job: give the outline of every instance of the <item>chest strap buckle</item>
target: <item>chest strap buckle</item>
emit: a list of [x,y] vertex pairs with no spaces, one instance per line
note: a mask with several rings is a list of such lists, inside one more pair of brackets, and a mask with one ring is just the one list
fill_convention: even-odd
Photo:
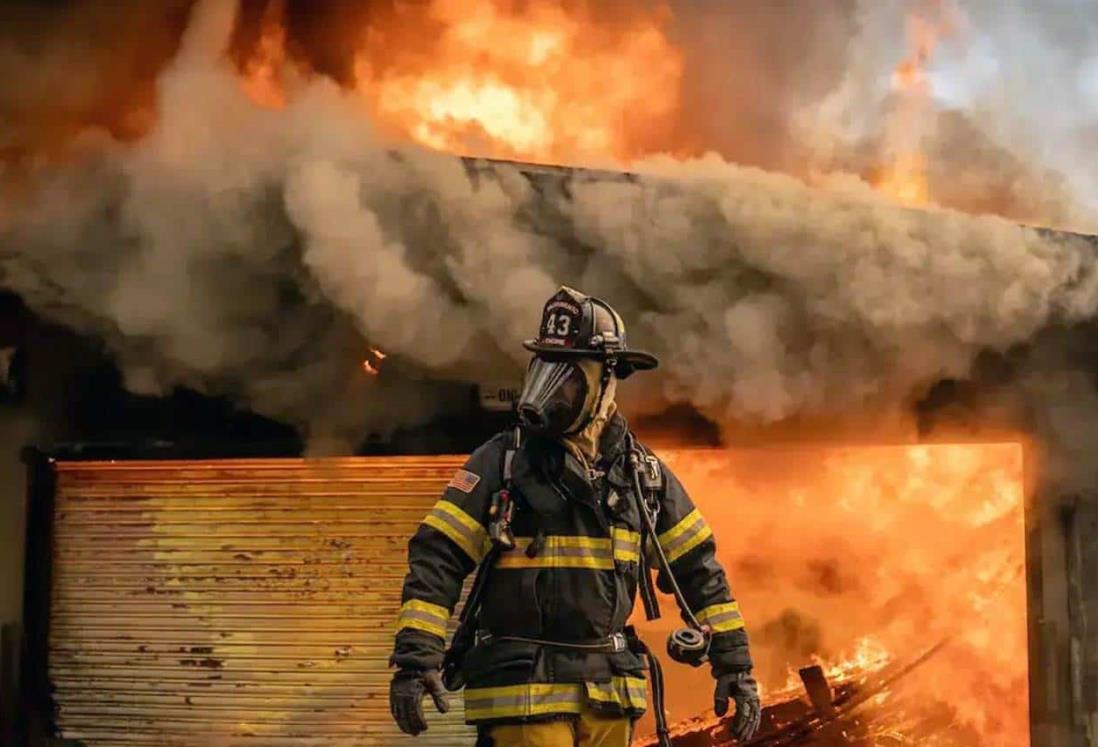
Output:
[[659,491],[662,486],[661,471],[659,462],[655,456],[646,454],[643,458],[644,469],[642,475],[644,482],[644,488],[648,491]]

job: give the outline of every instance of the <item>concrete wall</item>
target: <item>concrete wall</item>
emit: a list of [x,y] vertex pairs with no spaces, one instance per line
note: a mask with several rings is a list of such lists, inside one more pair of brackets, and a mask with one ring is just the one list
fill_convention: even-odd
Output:
[[1095,496],[1051,496],[1038,494],[1029,514],[1027,583],[1030,597],[1031,722],[1033,747],[1098,747],[1098,642],[1095,638],[1098,610],[1098,501]]
[[25,508],[25,488],[20,457],[20,447],[34,436],[35,420],[30,414],[30,405],[15,398],[15,392],[9,391],[7,383],[22,378],[12,374],[17,368],[11,355],[13,351],[20,350],[19,358],[24,359],[29,333],[29,317],[21,303],[14,296],[0,293],[0,624],[16,623],[20,620],[21,610],[23,536]]
[[[77,373],[100,359],[97,351],[71,334],[60,329],[38,324],[18,306],[14,308],[0,295],[0,348],[18,344],[25,358],[23,395],[13,401],[10,396],[0,397],[0,624],[13,626],[17,635],[23,633],[24,556],[26,552],[27,472],[21,456],[24,447],[68,438],[72,435],[73,383]],[[9,688],[18,678],[18,671],[0,672],[0,692],[7,697]],[[0,722],[9,722],[16,704],[4,701],[0,706],[5,712]],[[12,644],[16,657],[21,647]]]
[[20,458],[21,445],[35,441],[36,423],[26,408],[0,405],[0,454],[0,624],[18,623],[21,618],[24,539],[25,493],[24,471]]

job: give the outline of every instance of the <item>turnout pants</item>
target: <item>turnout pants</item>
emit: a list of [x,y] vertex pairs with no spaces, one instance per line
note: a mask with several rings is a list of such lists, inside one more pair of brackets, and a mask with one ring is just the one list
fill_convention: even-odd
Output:
[[632,739],[633,721],[630,717],[601,714],[585,706],[578,718],[537,723],[493,726],[488,730],[494,747],[628,747]]

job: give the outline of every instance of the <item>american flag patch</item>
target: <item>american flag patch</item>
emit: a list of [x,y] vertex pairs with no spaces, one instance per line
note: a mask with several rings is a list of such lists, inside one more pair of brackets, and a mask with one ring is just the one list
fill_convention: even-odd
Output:
[[453,488],[468,494],[476,487],[480,480],[480,476],[463,469],[459,469],[448,484],[448,487]]

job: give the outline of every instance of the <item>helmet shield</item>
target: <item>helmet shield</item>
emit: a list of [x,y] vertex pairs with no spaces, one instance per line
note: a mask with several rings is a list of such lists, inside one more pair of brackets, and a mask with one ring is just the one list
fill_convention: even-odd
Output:
[[521,422],[535,432],[549,436],[560,436],[580,430],[589,418],[601,384],[598,377],[599,365],[583,365],[580,359],[554,360],[536,356],[531,361],[525,378],[523,390],[517,408]]

